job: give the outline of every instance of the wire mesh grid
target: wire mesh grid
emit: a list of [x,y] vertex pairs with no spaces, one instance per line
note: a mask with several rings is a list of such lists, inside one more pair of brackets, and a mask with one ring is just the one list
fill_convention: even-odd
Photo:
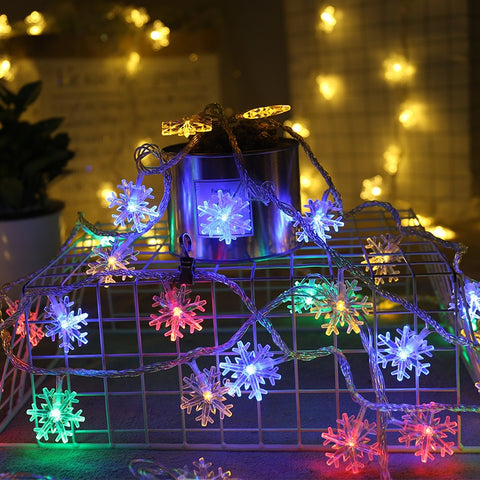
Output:
[[[280,364],[279,371],[282,377],[259,402],[244,395],[231,398],[232,416],[203,427],[180,408],[184,378],[192,373],[188,363],[152,373],[114,378],[66,375],[65,385],[78,393],[79,405],[86,419],[74,433],[73,443],[82,446],[131,446],[204,449],[323,449],[321,434],[345,412],[355,415],[359,407],[353,402],[335,357],[326,355],[309,362],[294,360]],[[193,294],[207,301],[202,330],[173,342],[149,325],[153,296],[159,292],[159,281],[149,277],[149,272],[178,272],[179,260],[169,253],[167,223],[159,222],[146,236],[136,240],[135,249],[140,252],[134,265],[143,277],[107,285],[91,282],[85,272],[96,239],[80,231],[66,244],[58,258],[24,287],[26,293],[42,292],[31,307],[40,310],[47,291],[54,293],[57,287],[67,288],[69,297],[88,314],[88,343],[66,354],[47,338],[34,348],[18,335],[13,335],[12,344],[18,356],[33,366],[51,366],[95,370],[137,369],[158,361],[173,360],[198,347],[223,345],[252,314],[239,297],[226,285],[209,281],[198,281],[191,287]],[[435,244],[419,236],[403,236],[400,246],[403,260],[395,265],[398,281],[386,280],[382,287],[396,293],[429,314],[451,332],[457,333],[457,312],[448,309],[456,279],[448,260]],[[256,262],[197,263],[196,269],[218,273],[237,283],[260,309],[307,275],[316,273],[335,281],[338,270],[324,250],[316,246],[303,245],[287,255]],[[388,401],[394,403],[475,403],[476,392],[471,379],[477,380],[477,358],[438,338],[429,374],[400,381],[383,369]],[[375,402],[368,356],[357,334],[327,336],[312,313],[298,313],[284,305],[269,313],[269,319],[289,347],[295,351],[308,351],[331,345],[341,349],[348,359],[358,393]],[[332,248],[356,267],[375,275],[368,262],[367,238],[398,233],[398,229],[388,212],[373,208],[345,219],[345,226],[328,241]],[[408,325],[417,332],[424,328],[416,315],[362,286],[361,295],[367,295],[373,304],[373,315],[367,319],[375,336]],[[4,398],[0,406],[6,430],[10,419],[26,400],[25,374],[16,370],[6,361],[2,381]],[[476,414],[457,414],[460,429],[456,440],[456,450],[474,450],[479,447],[475,432],[479,426]],[[261,325],[254,323],[242,338],[243,343],[270,345],[274,354],[281,354],[269,334]],[[196,359],[200,369],[217,365],[234,352],[226,350]],[[55,378],[47,375],[42,384],[32,375],[33,404],[40,402],[41,387],[55,387]],[[398,446],[398,429],[388,428],[387,438],[390,449],[406,450]],[[415,225],[419,224],[411,211],[401,211],[402,224]],[[374,411],[365,415],[375,421]],[[345,271],[345,280],[354,279]]]

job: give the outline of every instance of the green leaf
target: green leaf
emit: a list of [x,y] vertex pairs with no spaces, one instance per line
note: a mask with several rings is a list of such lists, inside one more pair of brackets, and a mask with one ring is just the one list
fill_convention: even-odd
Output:
[[40,94],[42,87],[42,81],[36,81],[24,85],[19,91],[16,96],[15,105],[17,112],[22,112],[37,99]]

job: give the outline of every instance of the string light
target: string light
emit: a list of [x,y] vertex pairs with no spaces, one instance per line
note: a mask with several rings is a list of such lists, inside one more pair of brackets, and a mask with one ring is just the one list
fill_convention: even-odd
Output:
[[376,176],[362,180],[362,190],[360,194],[360,197],[365,200],[376,200],[382,195],[383,191],[383,177],[380,175],[376,175]]
[[128,75],[134,75],[138,70],[141,58],[140,54],[137,52],[130,52],[126,64],[126,68]]
[[416,72],[416,68],[402,55],[397,54],[393,54],[386,59],[383,63],[384,71],[384,76],[387,81],[391,83],[399,83],[406,82],[412,79]]
[[166,136],[173,135],[185,136],[186,138],[197,133],[212,131],[212,126],[211,122],[207,119],[201,118],[199,116],[195,116],[190,118],[186,118],[180,121],[166,121],[162,122],[162,135]]
[[267,118],[265,117],[275,116],[286,112],[291,109],[290,105],[270,105],[272,106],[259,107],[249,110],[245,112],[241,115],[243,118],[250,119]]
[[12,28],[9,23],[8,18],[6,14],[1,14],[0,17],[0,38],[7,38],[11,35],[12,31]]
[[33,11],[24,19],[26,26],[26,30],[28,34],[34,36],[41,35],[44,31],[47,25],[45,18],[42,13],[37,11]]
[[334,29],[337,23],[337,20],[335,16],[336,11],[334,7],[329,5],[327,6],[321,11],[319,16],[320,18],[318,28],[327,33],[331,33]]
[[305,124],[299,121],[295,121],[287,120],[284,123],[285,126],[292,128],[293,131],[298,134],[304,138],[308,138],[310,135],[310,131]]
[[124,13],[124,17],[126,22],[132,24],[139,29],[143,27],[150,19],[150,18],[145,8],[126,7]]
[[331,100],[338,95],[341,85],[341,81],[338,76],[330,75],[319,75],[316,77],[316,81],[320,94],[327,100]]
[[384,161],[384,170],[390,175],[394,175],[398,172],[398,168],[401,158],[401,154],[402,152],[400,147],[396,144],[392,144],[388,146],[383,155]]
[[151,41],[153,49],[157,51],[163,48],[168,46],[170,42],[169,37],[170,33],[170,29],[166,26],[165,26],[163,22],[159,20],[155,20],[153,24],[152,30],[150,32],[149,37]]

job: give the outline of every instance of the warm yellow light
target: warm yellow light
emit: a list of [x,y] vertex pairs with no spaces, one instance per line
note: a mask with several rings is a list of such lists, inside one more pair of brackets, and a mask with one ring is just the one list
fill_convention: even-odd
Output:
[[415,75],[416,69],[403,55],[393,54],[386,59],[383,63],[384,72],[384,76],[387,81],[393,83],[397,83],[406,82],[410,80]]
[[383,190],[383,178],[379,175],[377,175],[368,179],[364,179],[362,182],[362,190],[360,194],[360,197],[365,200],[376,200],[382,194]]
[[187,118],[180,121],[166,121],[162,122],[162,135],[167,136],[172,135],[176,135],[188,137],[188,136],[203,132],[207,132],[212,130],[212,125],[210,120],[201,118],[194,116],[196,117]]
[[448,228],[439,225],[433,226],[432,226],[424,228],[427,229],[425,230],[431,233],[435,236],[443,240],[451,240],[455,238],[456,237],[456,233],[452,230]]
[[296,133],[300,135],[304,138],[307,138],[310,134],[310,133],[309,129],[300,122],[298,121],[292,121],[288,120],[284,122],[284,126],[285,125],[289,127]]
[[301,187],[305,188],[309,188],[312,184],[311,178],[305,175],[301,175],[300,177],[300,181]]
[[8,80],[12,80],[13,78],[13,72],[11,63],[9,59],[5,57],[4,58],[0,58],[0,79]]
[[135,27],[140,28],[144,26],[150,19],[150,18],[145,8],[141,7],[142,8],[127,7],[124,13],[126,22],[131,23],[135,25]]
[[96,196],[100,201],[102,206],[105,207],[109,207],[110,203],[107,199],[113,195],[114,191],[113,184],[110,182],[101,182],[99,187],[96,192]]
[[338,300],[336,303],[336,310],[339,312],[345,311],[346,307],[346,305],[344,301],[342,300]]
[[401,150],[399,146],[394,144],[388,146],[383,155],[384,161],[384,170],[389,174],[394,176],[397,172],[401,157]]
[[247,111],[242,114],[243,118],[251,119],[264,118],[281,114],[290,110],[291,109],[290,105],[269,105],[271,106],[258,107]]
[[319,91],[323,97],[327,100],[331,100],[338,94],[340,86],[340,81],[338,77],[331,75],[317,75],[316,80]]
[[328,33],[332,32],[336,25],[337,21],[335,17],[335,8],[332,6],[326,6],[320,13],[319,28],[324,31]]
[[205,390],[203,394],[203,397],[206,402],[210,402],[213,398],[213,394],[209,390]]
[[425,119],[423,111],[423,106],[419,103],[409,101],[403,104],[402,104],[398,118],[399,122],[401,123],[404,128],[409,129],[415,127],[425,127]]
[[131,52],[127,60],[126,67],[127,73],[130,75],[134,75],[138,70],[141,58],[138,52]]
[[34,36],[42,34],[46,27],[46,21],[42,13],[36,11],[32,11],[30,15],[25,18],[26,30],[28,34]]
[[107,263],[109,268],[112,269],[116,266],[117,262],[116,258],[114,256],[110,256],[107,261]]
[[9,37],[12,31],[12,27],[10,25],[8,21],[8,18],[6,14],[2,14],[1,16],[0,14],[0,38],[5,38]]
[[152,48],[155,50],[159,50],[169,45],[170,41],[169,39],[170,29],[165,26],[163,22],[159,20],[154,20],[153,27],[151,31],[149,36],[152,42]]

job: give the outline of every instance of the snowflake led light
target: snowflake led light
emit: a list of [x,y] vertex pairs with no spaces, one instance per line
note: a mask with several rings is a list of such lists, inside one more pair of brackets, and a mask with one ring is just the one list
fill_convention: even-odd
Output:
[[430,332],[426,327],[418,334],[410,330],[410,326],[406,325],[401,329],[396,330],[401,335],[393,340],[390,337],[390,332],[386,332],[386,335],[378,334],[378,363],[381,363],[384,369],[390,361],[392,366],[397,368],[390,373],[397,376],[397,380],[400,381],[404,378],[410,378],[407,370],[412,371],[414,368],[417,377],[422,374],[429,374],[430,363],[421,363],[424,359],[424,355],[431,357],[434,346],[427,344],[426,337]]
[[[318,285],[315,279],[311,278],[305,278],[300,281],[296,281],[294,284],[294,288],[292,293],[293,299],[293,308],[296,313],[300,314],[303,312],[309,312],[314,304],[315,297],[319,294]],[[292,303],[291,298],[286,300],[291,303],[286,307],[292,312]]]
[[27,410],[27,414],[30,415],[30,421],[36,421],[37,425],[34,429],[38,441],[44,439],[47,441],[50,434],[54,435],[58,434],[54,441],[59,442],[67,443],[69,437],[73,436],[74,427],[78,428],[80,423],[86,419],[81,415],[82,409],[74,413],[72,404],[78,403],[77,394],[75,391],[57,391],[54,389],[43,388],[43,393],[36,396],[43,401],[38,409],[34,402],[31,409]]
[[188,471],[184,471],[181,475],[177,477],[177,480],[223,480],[231,477],[231,472],[229,471],[224,472],[220,466],[216,472],[211,469],[212,463],[210,462],[206,462],[202,456],[198,461],[193,461],[194,468],[192,476]]
[[364,247],[372,251],[364,261],[362,261],[362,264],[367,264],[366,271],[369,271],[369,266],[370,266],[375,276],[375,284],[384,284],[384,276],[388,276],[388,282],[398,281],[397,275],[400,273],[395,267],[394,263],[402,262],[403,258],[399,245],[401,240],[400,236],[394,237],[388,234],[386,236],[382,235],[379,237],[371,238],[367,238],[367,245]]
[[89,268],[86,273],[92,275],[99,273],[106,273],[100,277],[100,283],[115,283],[114,275],[109,272],[116,272],[115,275],[121,275],[123,281],[130,276],[131,276],[129,272],[135,268],[133,267],[127,267],[131,261],[136,261],[136,252],[134,252],[132,247],[127,247],[117,239],[111,246],[107,246],[103,248],[99,247],[94,247],[92,250],[92,255],[98,257],[95,263],[88,263]]
[[346,471],[350,471],[357,474],[365,465],[359,460],[366,454],[371,461],[374,455],[379,455],[378,443],[370,444],[371,436],[375,439],[376,433],[376,424],[363,419],[363,415],[361,412],[358,417],[348,415],[344,412],[341,419],[337,419],[337,430],[336,434],[330,426],[322,436],[325,440],[322,445],[326,446],[333,443],[333,452],[326,452],[327,459],[327,465],[333,465],[338,468],[341,459],[346,465]]
[[71,308],[75,303],[70,301],[67,295],[60,302],[54,297],[49,297],[50,303],[45,309],[46,318],[52,318],[52,323],[46,325],[46,330],[45,335],[55,340],[56,335],[61,340],[60,347],[67,351],[74,349],[73,341],[77,341],[78,346],[88,343],[87,337],[87,332],[80,331],[82,325],[88,325],[86,320],[88,313],[82,313],[80,307],[76,314]]
[[147,207],[148,203],[147,199],[153,199],[152,188],[147,188],[143,185],[134,185],[132,181],[128,182],[122,178],[122,184],[117,186],[124,191],[118,197],[113,191],[107,199],[110,203],[109,208],[117,207],[118,214],[112,214],[115,225],[120,225],[124,228],[126,222],[130,223],[133,222],[132,230],[141,232],[146,224],[142,222],[158,218],[159,214],[156,210],[157,206]]
[[272,105],[270,106],[258,107],[247,111],[242,114],[242,117],[248,119],[253,119],[264,118],[281,114],[291,110],[290,105]]
[[[304,206],[310,210],[310,211],[306,213],[303,219],[308,222],[318,236],[324,241],[332,237],[326,232],[329,232],[331,227],[336,232],[338,232],[338,228],[343,226],[344,222],[340,218],[342,217],[335,218],[335,213],[331,212],[340,212],[341,209],[328,200],[314,200],[309,199],[307,205]],[[308,242],[310,239],[306,231],[302,227],[301,231],[296,233],[298,242]],[[297,226],[299,222],[296,222],[293,226]]]
[[218,411],[220,417],[222,420],[225,416],[229,417],[233,414],[229,411],[233,408],[232,404],[225,405],[224,402],[230,387],[227,385],[222,385],[220,379],[220,372],[213,366],[209,369],[205,369],[197,374],[193,373],[190,377],[183,377],[184,384],[181,402],[181,409],[186,410],[187,414],[190,414],[193,408],[200,413],[194,420],[200,421],[202,426],[207,426],[208,423],[214,423],[212,416]]
[[405,443],[405,447],[410,447],[410,443],[414,443],[414,447],[419,447],[414,456],[419,456],[423,463],[434,459],[433,453],[439,451],[442,457],[453,454],[452,446],[454,445],[454,441],[445,441],[449,434],[456,435],[457,422],[450,422],[450,417],[447,415],[442,423],[440,417],[435,417],[435,410],[429,411],[421,411],[411,412],[403,416],[403,426],[400,432],[399,443]]
[[210,201],[205,200],[203,205],[198,205],[198,216],[202,217],[206,216],[206,221],[200,224],[201,230],[201,234],[217,238],[228,245],[239,236],[250,234],[252,230],[251,221],[249,217],[249,201],[244,201],[238,196],[232,196],[228,193],[218,190],[216,195],[213,194]]
[[193,117],[184,119],[180,121],[166,121],[162,122],[162,135],[166,136],[175,135],[183,136],[187,137],[201,132],[207,132],[212,130],[212,124],[211,120],[198,116],[193,116]]
[[248,341],[244,346],[243,342],[239,341],[232,351],[240,355],[234,359],[235,363],[232,362],[229,357],[225,357],[225,362],[221,362],[219,366],[222,370],[222,376],[232,372],[231,378],[236,380],[232,383],[228,383],[230,396],[241,396],[241,389],[251,390],[248,398],[251,399],[255,397],[257,401],[262,401],[262,394],[267,394],[267,391],[260,386],[265,384],[265,379],[269,380],[271,385],[275,385],[275,381],[280,379],[281,375],[277,373],[278,368],[268,345],[264,347],[260,344],[257,345],[257,349],[250,352],[248,350],[250,344]]
[[326,329],[326,335],[331,335],[332,331],[336,335],[340,334],[337,325],[342,327],[346,324],[348,325],[347,334],[353,330],[356,334],[360,332],[360,326],[364,323],[361,319],[361,314],[367,315],[371,313],[372,303],[368,301],[366,296],[362,298],[354,292],[360,291],[356,280],[342,282],[340,279],[337,283],[327,282],[318,285],[318,294],[310,311],[315,314],[316,319],[322,316],[329,321],[320,326]]
[[155,326],[156,330],[160,329],[163,323],[171,329],[163,335],[170,336],[171,341],[175,341],[178,338],[183,338],[183,333],[179,330],[189,327],[192,334],[196,330],[202,330],[201,322],[203,321],[203,317],[196,317],[197,313],[195,309],[204,312],[206,310],[202,307],[206,304],[206,300],[201,300],[198,294],[193,302],[188,296],[191,292],[185,285],[181,285],[180,288],[165,285],[165,291],[158,296],[153,296],[153,307],[161,307],[159,311],[160,315],[150,314],[152,319],[149,323],[150,326]]
[[[33,347],[37,346],[40,341],[45,335],[41,324],[36,324],[37,316],[37,312],[29,312],[28,321],[29,342]],[[26,330],[25,313],[22,313],[18,318],[16,326],[16,334],[21,336],[22,338],[26,338]],[[18,309],[19,300],[16,300],[14,303],[9,302],[9,306],[6,310],[6,314],[10,316],[14,315]]]
[[449,309],[455,310],[456,305],[463,320],[469,323],[474,333],[478,328],[478,322],[480,319],[480,282],[476,282],[466,279],[463,291],[464,299],[460,292],[457,296],[455,305],[455,294],[452,295],[452,301],[449,305]]

